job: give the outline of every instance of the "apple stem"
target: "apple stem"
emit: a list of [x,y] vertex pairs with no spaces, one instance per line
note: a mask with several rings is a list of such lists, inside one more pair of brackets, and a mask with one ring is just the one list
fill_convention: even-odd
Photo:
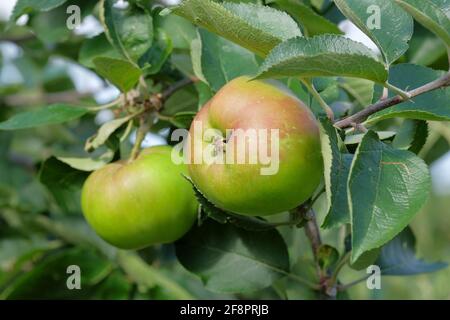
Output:
[[149,126],[145,118],[145,114],[143,114],[139,119],[139,127],[136,133],[136,139],[135,143],[131,152],[130,161],[132,161],[136,159],[139,155],[141,148],[142,143],[149,129]]
[[313,84],[311,79],[300,79],[301,81],[306,87],[310,93],[317,101],[320,105],[327,115],[328,118],[333,122],[334,122],[334,113],[330,106],[329,106],[319,93],[315,88]]

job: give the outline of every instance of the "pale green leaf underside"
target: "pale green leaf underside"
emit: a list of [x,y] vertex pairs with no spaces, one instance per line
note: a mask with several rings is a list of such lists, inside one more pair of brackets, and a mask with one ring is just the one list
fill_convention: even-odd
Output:
[[384,83],[388,75],[384,64],[377,60],[373,52],[362,44],[338,35],[320,35],[312,38],[301,38],[299,37],[287,40],[274,48],[261,66],[257,78],[311,77],[326,76],[343,76],[368,79],[380,83]]
[[88,158],[66,157],[57,157],[57,159],[75,169],[82,171],[94,171],[100,169],[112,160],[114,156],[114,152],[111,150],[109,150],[98,158]]
[[382,52],[386,63],[390,64],[398,59],[408,48],[408,42],[411,38],[413,33],[413,21],[410,15],[409,15],[391,0],[335,0],[334,2],[343,13],[348,18],[360,29],[372,39]]
[[335,128],[327,118],[321,121],[320,131],[321,137],[321,145],[324,162],[324,167],[325,183],[328,206],[328,213],[322,225],[323,228],[329,228],[338,226],[342,224],[350,222],[347,195],[347,180],[350,167],[353,157],[351,154],[347,154],[342,141]]
[[394,0],[403,8],[414,17],[417,21],[440,37],[444,41],[449,48],[450,46],[450,1],[448,0]]
[[364,137],[356,153],[350,171],[350,177],[348,183],[348,194],[352,227],[352,262],[356,261],[364,252],[382,246],[404,229],[427,200],[430,187],[430,178],[427,166],[424,161],[409,151],[397,150],[379,141],[378,137],[375,132],[369,131]]
[[62,104],[54,104],[41,109],[21,113],[17,114],[5,121],[0,123],[0,130],[13,130],[24,129],[42,126],[57,124],[73,120],[79,118],[88,112],[90,109],[81,107]]
[[132,114],[125,117],[112,120],[102,125],[95,136],[86,142],[86,149],[90,150],[95,149],[104,144],[113,133],[123,125],[130,120],[136,115]]
[[178,6],[173,8],[173,12],[208,30],[240,45],[262,56],[266,56],[271,49],[281,42],[292,37],[301,36],[301,33],[295,21],[285,13],[269,7],[242,3],[238,4],[234,3],[227,3],[221,4],[208,0],[185,0]]

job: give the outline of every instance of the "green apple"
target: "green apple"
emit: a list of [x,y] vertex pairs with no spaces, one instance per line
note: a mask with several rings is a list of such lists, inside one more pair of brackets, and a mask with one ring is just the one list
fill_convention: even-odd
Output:
[[110,164],[92,173],[85,182],[82,192],[82,210],[88,222],[97,233],[106,241],[118,247],[126,249],[136,249],[145,247],[153,244],[174,242],[186,233],[196,220],[198,205],[191,184],[181,175],[187,173],[186,164],[177,165],[173,163],[171,158],[172,148],[168,146],[159,146],[143,150],[136,160],[130,161],[121,161]]
[[[251,80],[247,77],[240,77],[226,84],[197,114],[190,128],[190,140],[187,146],[190,176],[200,191],[219,208],[243,215],[270,215],[292,209],[301,204],[309,198],[318,186],[323,175],[323,170],[318,123],[311,111],[287,88],[279,82]],[[245,134],[251,131],[267,133],[267,155],[278,161],[272,173],[264,173],[262,169],[269,166],[259,158],[256,162],[250,162],[251,157],[258,156],[261,149],[251,148],[264,140],[264,136]],[[238,149],[238,132],[244,133],[244,149]],[[240,150],[244,154],[245,161],[237,161]],[[229,162],[226,157],[231,151],[232,155]]]

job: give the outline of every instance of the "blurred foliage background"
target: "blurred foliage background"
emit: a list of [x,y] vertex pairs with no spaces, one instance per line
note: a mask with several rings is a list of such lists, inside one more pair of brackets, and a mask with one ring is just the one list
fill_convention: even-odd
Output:
[[[276,299],[283,298],[275,286],[262,291],[244,295],[221,295],[205,290],[200,280],[183,269],[176,259],[172,245],[152,247],[135,253],[119,251],[109,246],[92,233],[82,217],[79,206],[79,193],[80,181],[70,175],[70,167],[61,168],[66,174],[51,171],[53,166],[43,166],[44,161],[53,155],[84,156],[83,142],[97,131],[98,125],[113,116],[107,111],[96,116],[89,115],[68,124],[12,132],[0,130],[0,299],[29,298],[153,299],[199,298],[210,299],[259,298]],[[64,8],[42,13],[28,15],[28,19],[6,30],[8,9],[14,1],[2,1],[0,29],[0,122],[17,113],[55,102],[82,103],[106,103],[119,94],[117,89],[80,64],[80,51],[85,41],[98,33],[98,14],[93,1],[76,1],[83,11],[83,25],[73,32],[66,28]],[[448,124],[430,123],[430,135],[421,155],[432,168],[433,193],[425,207],[414,219],[412,227],[417,239],[418,255],[426,260],[450,262],[450,128]],[[368,290],[363,283],[350,289],[349,297],[353,299],[450,299],[450,268],[435,273],[405,277],[382,277],[382,290]],[[430,33],[417,24],[410,48],[402,60],[442,70],[448,69],[445,47]],[[166,24],[161,17],[160,27],[173,37],[174,48],[170,59],[165,62],[163,79],[190,72],[189,39],[177,27],[184,28],[185,23],[178,18]],[[302,230],[287,228],[282,230],[292,255],[299,257],[301,272],[308,272],[308,262],[311,258],[310,249]],[[310,1],[312,8],[343,28],[349,35],[357,33],[329,2]],[[167,103],[197,107],[201,98],[198,89],[192,84]],[[67,290],[65,282],[67,276],[66,269],[69,264],[79,264],[83,272],[83,290]],[[331,94],[336,109],[349,104],[357,107],[359,102],[340,88],[337,95]],[[288,298],[308,299],[313,297],[308,289],[293,285],[288,291]],[[147,146],[164,142],[167,135],[157,127],[145,142]],[[341,281],[346,283],[362,277],[364,273],[345,267]],[[342,240],[342,231],[324,231],[325,242],[332,244]],[[322,197],[316,205],[320,223],[324,219],[326,199]],[[402,125],[396,119],[379,123],[380,130]],[[130,148],[131,142],[126,140],[120,148]]]

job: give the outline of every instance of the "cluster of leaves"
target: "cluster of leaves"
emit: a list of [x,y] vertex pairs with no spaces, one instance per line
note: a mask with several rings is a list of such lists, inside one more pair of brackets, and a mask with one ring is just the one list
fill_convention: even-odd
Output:
[[[450,89],[444,86],[372,114],[362,126],[344,130],[324,116],[330,107],[337,121],[369,105],[425,85],[445,76],[448,69],[446,50],[450,45],[450,3],[445,0],[367,0],[303,1],[299,0],[241,1],[183,0],[178,6],[166,8],[158,1],[129,0],[126,6],[118,6],[115,0],[79,1],[83,17],[91,16],[101,23],[103,31],[90,39],[73,33],[66,27],[66,0],[33,1],[19,0],[5,29],[10,41],[16,42],[24,54],[9,62],[22,74],[24,82],[0,84],[1,103],[8,107],[0,112],[0,148],[0,232],[0,298],[42,297],[41,285],[53,288],[47,297],[81,297],[78,292],[68,291],[65,286],[65,266],[75,264],[82,268],[87,289],[81,292],[85,298],[163,298],[214,297],[179,266],[198,276],[208,290],[238,297],[252,297],[252,292],[259,291],[259,297],[314,298],[320,292],[334,296],[333,289],[339,289],[338,272],[349,257],[350,267],[358,270],[377,262],[385,275],[407,275],[438,270],[446,265],[439,263],[430,264],[415,258],[414,237],[408,225],[427,200],[430,184],[427,163],[448,150],[448,144],[441,136],[446,129],[434,121],[450,121]],[[88,173],[110,162],[130,155],[131,147],[128,137],[143,115],[151,119],[153,133],[187,127],[199,108],[228,81],[240,75],[249,75],[259,79],[280,79],[321,118],[322,149],[325,167],[324,186],[326,194],[327,213],[321,228],[326,229],[350,227],[346,249],[341,252],[329,245],[321,245],[312,257],[300,256],[298,230],[279,222],[240,218],[215,208],[198,192],[204,213],[200,223],[175,245],[175,256],[169,246],[144,250],[138,254],[115,250],[90,233],[80,215],[79,191]],[[121,91],[120,98],[98,107],[89,96],[80,96],[62,101],[75,91],[67,69],[53,63],[56,56],[90,69]],[[379,47],[380,56],[362,44],[344,37],[336,25],[347,17]],[[367,28],[368,10],[372,4],[380,9],[380,28]],[[114,118],[96,129],[92,114],[113,109]],[[312,217],[291,214],[293,225],[302,226]],[[30,16],[26,26],[18,27],[13,24],[23,14]],[[162,93],[173,87],[179,89],[166,98]],[[31,108],[27,112],[15,113],[17,106]],[[11,134],[11,130],[35,128]]]

